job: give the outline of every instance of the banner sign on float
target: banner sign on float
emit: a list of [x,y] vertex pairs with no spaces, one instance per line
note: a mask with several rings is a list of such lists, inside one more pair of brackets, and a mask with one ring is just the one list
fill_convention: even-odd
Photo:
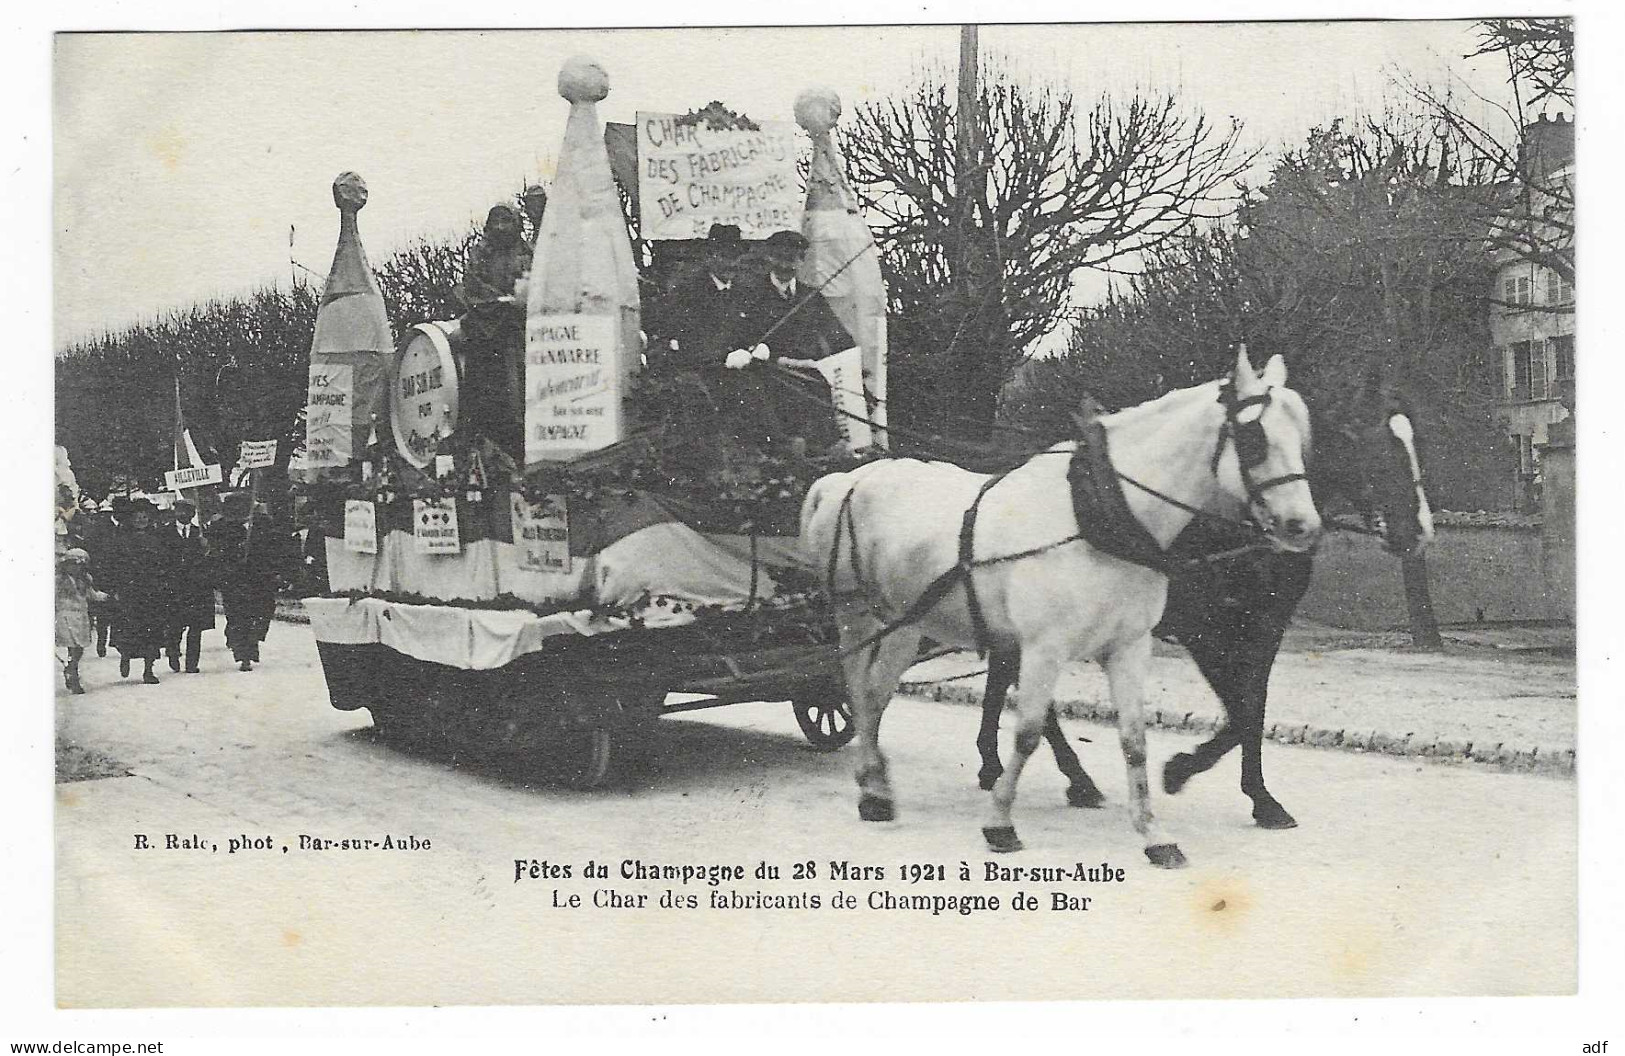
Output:
[[352,457],[352,423],[353,367],[349,364],[313,362],[310,367],[306,414],[306,464],[312,468],[347,466]]
[[792,122],[762,122],[757,129],[714,129],[701,120],[684,119],[675,114],[640,112],[636,114],[641,235],[650,240],[705,239],[712,224],[737,225],[745,239],[761,239],[777,230],[800,230],[803,196],[796,170],[798,126]]
[[164,474],[166,490],[175,491],[219,483],[223,480],[221,467],[218,463],[168,471]]
[[252,469],[265,468],[274,465],[277,453],[278,441],[273,439],[262,441],[242,441],[240,447],[238,467],[244,469]]
[[374,503],[366,500],[345,500],[344,541],[346,550],[366,554],[377,554],[376,512]]
[[862,366],[862,349],[854,347],[816,361],[816,366],[829,384],[841,434],[848,451],[855,452],[873,446],[873,432],[869,419],[870,415],[864,390]]
[[455,499],[432,500],[414,499],[413,525],[415,546],[419,553],[430,554],[460,554],[460,542]]
[[513,533],[519,556],[519,567],[526,571],[570,574],[571,569],[566,498],[562,495],[549,495],[541,502],[530,502],[517,492],[511,493]]
[[617,358],[617,319],[608,315],[552,314],[533,316],[527,320],[526,351],[525,462],[561,461],[614,444],[621,439],[621,375]]

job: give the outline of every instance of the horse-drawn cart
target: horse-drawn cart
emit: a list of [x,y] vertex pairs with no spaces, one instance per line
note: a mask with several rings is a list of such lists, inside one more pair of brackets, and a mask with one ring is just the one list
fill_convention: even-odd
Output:
[[[373,599],[324,598],[307,600],[333,705],[343,711],[367,707],[379,732],[399,743],[454,747],[511,761],[513,770],[581,789],[606,784],[642,748],[649,724],[659,716],[749,701],[787,700],[810,744],[821,749],[837,749],[851,740],[853,728],[833,644],[807,623],[805,641],[754,642],[745,627],[631,626],[621,619],[597,620],[586,610],[546,617],[524,610],[473,610],[454,606],[410,605]],[[478,640],[497,658],[527,639],[541,646],[496,666],[463,666],[467,658],[422,659],[423,643]],[[340,637],[369,637],[365,623],[405,627],[380,632],[381,641],[342,642]]]
[[[416,324],[395,341],[355,223],[366,189],[349,173],[334,185],[342,226],[313,341],[304,487],[311,521],[325,534],[325,592],[306,601],[334,708],[369,709],[380,732],[394,740],[466,747],[585,788],[605,783],[659,715],[749,701],[789,701],[800,728],[817,749],[839,748],[854,736],[832,623],[816,591],[821,574],[797,540],[800,500],[817,475],[853,464],[849,455],[742,449],[700,409],[676,407],[685,383],[661,376],[658,346],[643,330],[643,291],[662,286],[661,266],[688,263],[709,220],[744,228],[746,243],[792,225],[811,245],[798,279],[823,295],[859,348],[847,354],[870,397],[884,393],[884,296],[870,233],[854,207],[829,135],[840,105],[829,93],[804,93],[796,112],[814,147],[805,206],[782,195],[796,184],[793,124],[759,125],[714,107],[684,116],[638,113],[639,126],[604,129],[593,108],[609,89],[597,65],[573,59],[559,76],[572,110],[529,272],[511,294],[473,304],[462,320]],[[667,227],[638,274],[615,182],[637,203],[643,149],[696,149],[739,162],[736,175],[710,167],[695,215]],[[514,285],[499,265],[513,253],[511,241],[477,249],[470,268],[497,261],[479,287]]]

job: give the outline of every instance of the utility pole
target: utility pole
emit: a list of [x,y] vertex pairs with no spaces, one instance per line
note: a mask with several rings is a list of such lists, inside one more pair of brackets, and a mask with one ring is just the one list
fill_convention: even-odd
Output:
[[[980,347],[981,307],[984,297],[977,239],[977,216],[979,203],[986,195],[986,172],[983,165],[978,60],[978,25],[966,24],[961,26],[956,121],[956,181],[955,280],[961,317],[957,327],[958,354],[949,358],[948,367],[958,375],[948,388],[969,399],[948,416],[950,421],[991,422],[992,409],[979,406],[988,397],[980,373],[987,370],[986,350]],[[973,433],[965,438],[978,439]]]

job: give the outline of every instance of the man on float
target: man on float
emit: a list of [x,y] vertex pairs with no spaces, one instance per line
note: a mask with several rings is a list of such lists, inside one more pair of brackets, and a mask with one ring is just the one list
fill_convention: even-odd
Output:
[[[796,274],[810,243],[798,231],[776,231],[761,244],[760,256],[765,266],[756,275],[738,282],[743,345],[725,356],[725,368],[764,375],[773,363],[792,368],[809,368],[819,360],[857,345],[818,290],[802,287]],[[811,369],[803,378],[781,371],[760,388],[771,409],[769,444],[787,446],[792,453],[821,452],[838,442],[839,434],[827,382]]]
[[660,366],[705,372],[720,369],[729,351],[746,338],[740,329],[744,317],[742,300],[736,294],[735,283],[745,246],[738,226],[714,223],[710,229],[699,260],[679,268],[673,278],[665,305],[664,328],[667,345],[661,356]]

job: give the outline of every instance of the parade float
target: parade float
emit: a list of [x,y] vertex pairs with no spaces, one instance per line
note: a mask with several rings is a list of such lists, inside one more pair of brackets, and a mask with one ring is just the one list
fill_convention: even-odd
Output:
[[[660,714],[752,700],[787,701],[812,744],[838,748],[853,735],[831,624],[817,590],[823,573],[796,541],[799,503],[815,477],[851,465],[884,446],[885,302],[876,252],[830,137],[841,107],[833,92],[804,92],[795,105],[796,122],[755,122],[715,104],[683,115],[639,112],[637,126],[603,125],[595,111],[610,85],[597,63],[574,58],[561,69],[557,88],[571,109],[527,273],[519,278],[516,218],[494,207],[463,284],[469,309],[459,320],[422,322],[394,336],[361,243],[358,215],[367,198],[361,178],[345,173],[333,185],[341,228],[312,343],[303,490],[314,529],[324,533],[326,592],[305,599],[334,708],[368,708],[380,731],[403,741],[468,745],[579,787],[601,785]],[[822,293],[858,347],[818,365],[842,426],[840,443],[815,457],[741,449],[717,423],[702,380],[662,369],[644,322],[645,297],[699,251],[712,224],[736,225],[749,243],[778,230],[799,230],[809,242],[798,281]],[[641,223],[642,251],[636,261],[622,194]],[[794,166],[806,152],[812,139],[805,197]]]

